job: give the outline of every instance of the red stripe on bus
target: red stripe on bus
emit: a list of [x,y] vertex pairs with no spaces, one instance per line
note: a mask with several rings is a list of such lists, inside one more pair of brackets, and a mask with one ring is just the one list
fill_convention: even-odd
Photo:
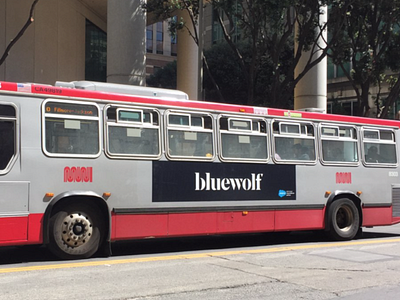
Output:
[[[220,234],[301,230],[324,229],[324,222],[325,210],[312,209],[314,210],[296,210],[258,211],[189,213],[153,214],[112,215],[112,228],[111,241],[150,237],[163,237]],[[29,216],[13,217],[0,217],[0,246],[6,246],[37,244],[41,244],[43,240],[43,214],[30,214]],[[392,217],[392,207],[362,208],[363,216],[363,226],[371,226],[388,225],[400,223],[400,217]]]
[[111,93],[87,90],[75,89],[32,84],[32,93],[63,96],[67,97],[82,98],[97,100],[117,101],[135,103],[157,105],[163,105],[188,108],[194,108],[208,110],[220,110],[224,111],[253,113],[254,111],[252,107],[219,103],[212,103],[203,101],[183,100],[177,100],[157,98],[153,98],[143,97],[126,94]]
[[43,234],[42,226],[43,214],[30,214],[29,216],[9,217],[4,217],[0,218],[0,245],[3,246],[20,245],[37,244],[41,244],[43,241]]
[[27,240],[28,232],[28,216],[22,216],[20,217],[6,217],[0,218],[0,244],[4,242],[15,240]]
[[267,211],[215,212],[193,213],[148,214],[116,215],[112,215],[112,240],[121,240],[134,238],[157,237],[202,235],[260,232],[291,230],[324,229],[324,214],[325,210],[292,210],[290,211]]
[[6,82],[0,81],[0,90],[13,91],[17,91],[17,84],[15,83],[10,82]]
[[364,208],[362,209],[363,217],[363,222],[362,226],[370,226],[389,225],[393,224],[400,223],[400,218],[393,218],[392,215],[392,207],[367,207],[369,208]]
[[324,218],[325,214],[325,208],[322,210],[295,210],[285,211],[283,210],[275,212],[275,231],[279,231],[304,230],[314,230],[321,229],[325,228]]
[[34,244],[43,242],[43,231],[42,227],[43,223],[43,218],[44,214],[31,214],[29,215],[28,236],[28,242]]
[[292,117],[293,120],[298,119],[307,119],[323,121],[330,121],[350,123],[360,124],[381,125],[397,127],[400,127],[400,122],[396,120],[392,120],[375,118],[370,118],[354,116],[340,115],[332,114],[318,113],[298,111],[285,110],[279,109],[268,108],[268,116],[272,116],[287,117],[288,112],[294,113],[301,114],[300,118],[296,117]]

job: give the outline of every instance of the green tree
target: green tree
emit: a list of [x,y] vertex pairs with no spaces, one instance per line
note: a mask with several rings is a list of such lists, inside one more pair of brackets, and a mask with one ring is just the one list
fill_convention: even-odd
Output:
[[[288,102],[293,96],[294,89],[299,80],[313,67],[326,57],[330,43],[336,39],[345,19],[342,17],[353,0],[237,0],[210,0],[204,1],[205,5],[213,5],[226,42],[231,48],[241,69],[241,76],[247,95],[242,103],[249,104],[267,105],[275,107],[286,106]],[[178,8],[187,10],[194,25],[198,23],[199,0],[177,0],[173,1],[153,0],[145,7],[150,11],[165,18],[174,14]],[[263,73],[261,69],[267,65],[271,65],[270,75],[272,82],[265,90],[264,100],[260,103],[255,99],[257,84]],[[302,54],[306,49],[316,54],[313,60],[309,60],[304,69],[300,71],[298,76],[294,78],[293,74]],[[334,19],[329,18],[327,23],[319,25],[319,20],[323,12],[320,8],[328,3],[331,7],[331,11],[336,15]],[[322,50],[317,41],[329,25],[332,38]],[[242,40],[247,42],[249,46],[245,56],[237,45],[236,40],[237,32],[240,32]],[[177,20],[170,25],[171,31],[185,29],[185,23],[181,20]],[[287,50],[295,39],[298,46],[294,54],[288,62],[287,57]],[[192,36],[198,43],[198,35],[195,31]],[[209,71],[207,59],[204,59],[206,71]],[[217,83],[214,79],[214,83],[219,91]],[[210,78],[214,78],[213,73]]]
[[[241,104],[247,96],[245,83],[242,78],[242,71],[239,65],[237,58],[230,47],[225,43],[220,43],[215,45],[210,49],[205,51],[210,72],[213,74],[213,78],[218,86],[218,90],[216,90],[215,86],[210,77],[205,73],[204,83],[205,98],[210,101],[216,101]],[[243,51],[245,51],[246,44],[241,43],[237,46]]]
[[[223,102],[242,104],[247,97],[247,90],[246,83],[243,79],[242,70],[239,64],[237,57],[231,48],[226,42],[215,44],[211,49],[205,51],[210,70],[219,87],[219,91],[223,96]],[[273,65],[271,61],[263,57],[260,63],[261,65],[255,75],[254,102],[257,105],[270,105],[268,101],[268,92],[274,82],[274,77],[270,75],[273,73]],[[217,101],[219,96],[208,76],[206,75],[204,81],[204,87],[206,100]],[[285,51],[286,59],[283,59],[281,67],[282,71],[288,68],[293,58],[293,44],[289,44]],[[251,53],[251,48],[249,44],[245,42],[238,42],[237,47],[244,57],[250,57]],[[285,102],[281,99],[280,106],[288,108],[293,107],[293,97],[288,97]]]
[[157,69],[147,80],[147,86],[155,87],[172,89],[176,89],[177,85],[176,79],[177,77],[177,66],[176,61],[174,61],[169,63],[162,68]]
[[[398,58],[398,54],[400,50],[400,38],[399,34],[400,24],[400,0],[356,0],[348,9],[345,15],[345,23],[342,36],[333,43],[330,55],[333,62],[341,68],[349,81],[356,94],[358,107],[357,111],[359,115],[368,115],[371,108],[368,100],[371,96],[370,91],[372,87],[377,87],[378,92],[374,99],[377,111],[379,117],[385,118],[390,108],[398,97],[400,89],[399,75],[390,75],[386,71],[398,72],[400,69],[400,62]],[[381,97],[382,86],[385,82],[389,82],[390,88],[389,95],[385,98]],[[350,71],[346,66],[349,62],[351,66]]]
[[[332,42],[336,40],[341,30],[344,19],[342,15],[353,1],[349,0],[296,0],[283,0],[279,1],[269,0],[246,0],[242,1],[230,0],[223,1],[213,1],[213,5],[228,18],[230,24],[236,23],[251,46],[250,61],[246,65],[244,56],[237,50],[229,32],[222,17],[219,18],[227,42],[237,54],[238,58],[242,60],[241,65],[248,89],[249,104],[253,104],[254,93],[257,80],[255,76],[266,66],[265,61],[272,67],[271,74],[271,83],[265,91],[265,100],[263,104],[273,107],[285,107],[293,95],[295,87],[308,71],[326,57]],[[314,58],[308,60],[303,69],[298,71],[298,75],[294,77],[294,71],[298,65],[301,57],[308,50],[308,55]],[[330,5],[330,11],[335,17],[329,17],[327,22],[323,23],[320,19],[324,13],[323,7]],[[330,41],[324,40],[325,45],[321,45],[320,41],[328,27],[332,36]],[[287,49],[292,47],[295,40],[297,45],[291,57],[287,57]]]

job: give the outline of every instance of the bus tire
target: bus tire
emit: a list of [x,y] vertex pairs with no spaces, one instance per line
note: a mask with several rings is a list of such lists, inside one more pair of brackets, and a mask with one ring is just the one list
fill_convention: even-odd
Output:
[[97,252],[103,238],[104,230],[101,218],[101,211],[94,205],[90,206],[82,203],[73,203],[70,205],[64,206],[59,209],[50,217],[49,226],[49,249],[53,254],[62,259],[77,259],[88,258]]
[[335,201],[330,205],[329,211],[328,220],[330,227],[329,233],[330,237],[336,240],[350,240],[354,238],[357,234],[359,230],[360,226],[360,219],[359,212],[354,202],[347,198],[343,198]]

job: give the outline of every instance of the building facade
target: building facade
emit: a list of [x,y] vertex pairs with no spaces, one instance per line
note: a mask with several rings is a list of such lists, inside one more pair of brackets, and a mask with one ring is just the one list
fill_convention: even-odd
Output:
[[[94,25],[100,30],[105,32],[107,27],[106,20],[106,14],[99,9],[96,10],[88,6],[84,2],[75,0],[62,1],[58,0],[40,0],[36,6],[33,17],[34,21],[13,47],[4,63],[0,67],[0,80],[23,82],[35,82],[53,84],[57,80],[68,81],[85,79],[85,46],[87,42],[86,28]],[[0,50],[2,54],[9,43],[17,34],[28,19],[30,9],[33,1],[29,0],[0,0]]]
[[[89,80],[98,81],[107,81],[108,32],[110,28],[108,6],[110,1],[104,0],[91,1],[87,0],[40,0],[35,7],[33,16],[34,21],[28,28],[20,39],[14,45],[5,61],[0,67],[0,80],[7,81],[53,84],[57,81]],[[145,49],[146,65],[145,71],[147,76],[153,73],[155,69],[159,68],[176,59],[177,55],[176,39],[172,39],[168,33],[167,21],[162,22],[156,22],[147,26],[143,25],[146,30],[146,48],[137,42],[136,45]],[[28,18],[33,0],[0,0],[0,52],[1,56],[10,42],[22,28]],[[124,57],[117,56],[116,59],[125,62],[127,57],[134,56],[128,54]]]

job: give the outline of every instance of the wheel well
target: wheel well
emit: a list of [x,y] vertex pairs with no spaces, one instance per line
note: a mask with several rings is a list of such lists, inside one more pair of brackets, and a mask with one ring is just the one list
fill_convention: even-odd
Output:
[[363,222],[362,218],[363,220],[361,205],[361,199],[354,194],[350,193],[340,193],[342,194],[337,194],[330,198],[327,203],[326,207],[325,216],[325,229],[326,231],[330,230],[330,224],[328,220],[330,220],[329,216],[330,212],[330,207],[333,202],[337,200],[345,198],[351,200],[355,205],[356,206],[359,213],[360,223],[360,227]]
[[110,241],[110,224],[111,220],[107,204],[104,199],[100,197],[92,195],[69,195],[69,196],[54,198],[52,202],[48,206],[44,215],[43,224],[43,243],[48,245],[49,241],[49,221],[51,216],[61,208],[74,203],[83,203],[87,204],[91,206],[96,206],[102,214],[101,216],[105,224],[106,232],[104,233],[105,241]]

